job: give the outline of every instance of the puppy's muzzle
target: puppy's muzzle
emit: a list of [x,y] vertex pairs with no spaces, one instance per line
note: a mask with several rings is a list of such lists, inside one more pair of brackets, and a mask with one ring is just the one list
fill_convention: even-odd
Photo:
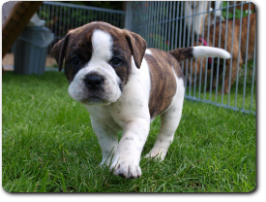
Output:
[[102,87],[104,82],[104,78],[96,74],[89,74],[87,75],[86,75],[84,80],[85,84],[88,89],[93,91],[98,90]]

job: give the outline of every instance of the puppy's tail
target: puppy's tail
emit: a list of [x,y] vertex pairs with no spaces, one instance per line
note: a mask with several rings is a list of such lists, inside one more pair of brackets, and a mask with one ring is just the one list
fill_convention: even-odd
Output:
[[194,46],[196,47],[182,48],[181,48],[169,51],[168,53],[169,53],[172,55],[180,62],[184,60],[193,58],[202,57],[218,57],[222,58],[227,59],[231,57],[229,53],[226,50],[218,48],[206,46]]

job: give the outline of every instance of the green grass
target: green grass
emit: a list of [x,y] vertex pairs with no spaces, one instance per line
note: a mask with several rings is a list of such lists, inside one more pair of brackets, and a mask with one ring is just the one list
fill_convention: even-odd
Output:
[[[180,125],[165,160],[161,163],[145,159],[141,159],[142,176],[137,179],[128,180],[112,175],[106,167],[102,168],[97,167],[101,160],[101,154],[99,145],[90,125],[90,119],[85,107],[71,99],[67,93],[68,83],[63,73],[53,72],[47,72],[42,76],[28,76],[14,75],[11,71],[3,74],[2,91],[2,185],[7,192],[252,192],[256,187],[256,119],[254,115],[246,114],[210,105],[186,100]],[[150,134],[144,148],[143,155],[147,153],[152,147],[159,129],[160,120],[156,119],[152,124]]]

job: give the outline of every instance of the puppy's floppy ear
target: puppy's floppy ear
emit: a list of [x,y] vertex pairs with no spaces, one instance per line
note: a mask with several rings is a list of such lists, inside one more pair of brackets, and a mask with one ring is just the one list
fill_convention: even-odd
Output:
[[125,37],[128,43],[131,50],[132,54],[134,58],[135,63],[138,69],[139,67],[140,69],[142,59],[143,59],[147,45],[146,41],[139,35],[135,33],[129,31],[125,29],[123,29]]
[[65,50],[68,42],[69,34],[67,36],[59,41],[54,45],[52,49],[52,53],[57,62],[59,66],[59,73],[62,69],[63,63],[65,56]]

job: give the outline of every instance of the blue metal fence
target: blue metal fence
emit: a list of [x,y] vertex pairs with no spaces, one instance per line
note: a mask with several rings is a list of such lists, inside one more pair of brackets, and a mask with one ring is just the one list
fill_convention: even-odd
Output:
[[124,27],[124,11],[115,10],[86,6],[77,5],[73,4],[65,3],[53,2],[45,1],[41,6],[38,12],[39,17],[46,22],[45,26],[49,28],[55,34],[55,39],[53,43],[49,48],[49,53],[54,43],[55,43],[61,39],[66,35],[69,30],[74,29],[78,27],[93,21],[104,21],[109,23],[115,26],[122,28]]
[[[167,51],[181,47],[186,47],[198,44],[200,37],[205,39],[208,44],[214,44],[218,41],[215,46],[225,48],[230,45],[229,52],[233,55],[237,49],[237,64],[234,64],[235,58],[231,58],[229,65],[225,60],[218,60],[211,64],[211,68],[209,68],[206,59],[195,59],[181,63],[183,71],[186,77],[186,98],[212,104],[239,111],[256,114],[256,34],[257,28],[250,30],[251,22],[251,14],[256,13],[254,4],[250,2],[225,2],[184,1],[144,1],[142,2],[129,2],[127,6],[126,15],[126,27],[139,34],[147,41],[149,47],[162,49]],[[231,77],[234,76],[232,68],[237,66],[237,74],[228,93],[224,93],[224,86],[228,85],[231,86]],[[245,43],[240,40],[244,37],[240,34],[246,30]],[[225,43],[221,44],[221,33],[225,35]],[[213,31],[213,35],[210,34],[212,30],[219,28],[219,35]],[[249,41],[254,39],[255,35],[255,42],[250,46]],[[247,54],[252,51],[252,60]],[[212,88],[214,80],[216,83],[216,87]],[[226,23],[225,30],[221,26]],[[243,64],[239,65],[241,60],[243,60]],[[200,66],[195,64],[200,61]],[[247,24],[243,24],[245,18]],[[226,79],[226,75],[229,75],[229,79]],[[228,36],[230,40],[227,45]],[[235,44],[239,45],[236,49]],[[235,38],[232,34],[235,33]],[[199,73],[194,72],[199,71]]]

